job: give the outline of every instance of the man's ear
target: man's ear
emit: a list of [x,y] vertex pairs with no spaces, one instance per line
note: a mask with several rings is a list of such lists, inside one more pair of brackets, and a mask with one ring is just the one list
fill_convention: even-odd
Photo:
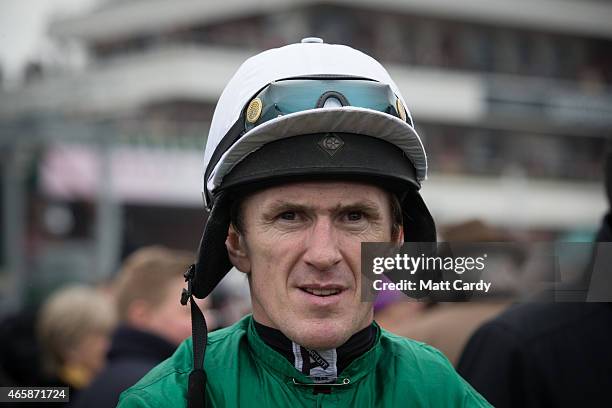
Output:
[[392,232],[391,241],[395,243],[400,245],[404,243],[404,230],[403,226],[400,226],[394,231],[395,228],[392,229]]
[[236,231],[233,225],[230,225],[225,243],[231,263],[240,271],[247,274],[251,272],[251,265],[243,235]]
[[397,235],[397,241],[400,245],[404,243],[404,229],[402,225],[399,229],[399,233]]

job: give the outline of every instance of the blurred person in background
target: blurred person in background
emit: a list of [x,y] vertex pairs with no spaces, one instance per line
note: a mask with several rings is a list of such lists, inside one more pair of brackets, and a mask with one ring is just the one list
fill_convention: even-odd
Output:
[[[483,322],[496,316],[510,305],[518,291],[519,278],[526,258],[526,251],[518,245],[500,246],[487,250],[487,279],[496,290],[490,294],[482,294],[468,302],[462,300],[468,299],[436,299],[435,293],[423,301],[410,301],[401,294],[392,301],[379,306],[376,310],[376,320],[383,327],[397,334],[429,344],[442,351],[456,367],[461,353],[471,335]],[[491,226],[478,219],[441,227],[441,234],[445,242],[485,243],[510,242],[517,240],[515,236],[504,229]]]
[[[532,303],[513,306],[496,318],[486,323],[478,329],[469,341],[459,361],[458,371],[466,379],[496,407],[612,407],[612,395],[610,388],[612,381],[612,303],[587,303],[585,297],[582,302],[566,303]],[[604,290],[602,299],[609,299],[611,294],[610,281],[612,251],[606,245],[594,253],[588,272],[591,282],[587,282],[588,296],[595,292]],[[612,209],[603,218],[597,237],[598,242],[612,242]],[[609,142],[605,168],[605,179],[608,202],[612,208],[612,150]],[[593,282],[596,273],[604,273],[604,279]]]
[[[158,245],[139,249],[126,259],[116,277],[113,286],[113,290],[116,300],[120,324],[113,334],[106,367],[95,379],[91,385],[80,394],[74,406],[81,407],[114,407],[117,403],[121,392],[135,383],[154,366],[172,355],[178,344],[191,335],[191,330],[189,308],[182,306],[178,300],[185,281],[183,275],[193,260],[193,254],[185,251],[173,250]],[[216,326],[214,316],[209,311],[206,316],[213,330]],[[206,308],[203,301],[199,306]]]
[[40,310],[37,323],[37,332],[42,354],[43,367],[48,377],[48,385],[70,387],[70,400],[73,401],[80,391],[89,384],[96,374],[100,372],[104,366],[112,332],[116,325],[117,320],[115,308],[109,296],[91,287],[78,285],[65,287],[55,292],[45,301]]

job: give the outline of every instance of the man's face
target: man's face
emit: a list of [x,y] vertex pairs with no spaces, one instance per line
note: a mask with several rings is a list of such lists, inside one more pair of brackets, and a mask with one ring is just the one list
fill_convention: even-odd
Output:
[[361,301],[360,293],[361,277],[360,243],[366,241],[391,241],[392,221],[389,194],[377,187],[367,184],[348,182],[303,182],[269,188],[252,194],[243,201],[241,209],[243,233],[239,234],[231,227],[226,244],[232,261],[240,271],[249,273],[254,317],[258,322],[280,330],[293,341],[307,348],[318,349],[334,348],[344,343],[351,336],[372,322],[372,303]]

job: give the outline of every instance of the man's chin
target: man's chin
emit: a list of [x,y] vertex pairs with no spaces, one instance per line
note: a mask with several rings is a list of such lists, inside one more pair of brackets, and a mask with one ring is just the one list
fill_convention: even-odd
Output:
[[350,328],[346,327],[333,320],[327,321],[325,319],[304,324],[288,336],[293,341],[298,344],[309,349],[322,350],[336,348],[345,343],[354,333]]
[[326,350],[336,348],[340,346],[346,342],[350,337],[334,338],[330,338],[330,336],[319,337],[315,336],[310,336],[300,341],[295,342],[308,349],[317,350]]

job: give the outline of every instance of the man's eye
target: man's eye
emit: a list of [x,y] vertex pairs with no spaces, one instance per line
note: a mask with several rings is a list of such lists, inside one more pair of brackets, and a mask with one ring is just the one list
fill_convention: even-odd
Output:
[[357,211],[354,211],[347,213],[347,219],[350,221],[359,221],[363,219],[363,213]]
[[294,212],[290,211],[288,211],[281,213],[279,216],[280,219],[288,221],[292,221],[296,220],[297,216],[298,215]]

